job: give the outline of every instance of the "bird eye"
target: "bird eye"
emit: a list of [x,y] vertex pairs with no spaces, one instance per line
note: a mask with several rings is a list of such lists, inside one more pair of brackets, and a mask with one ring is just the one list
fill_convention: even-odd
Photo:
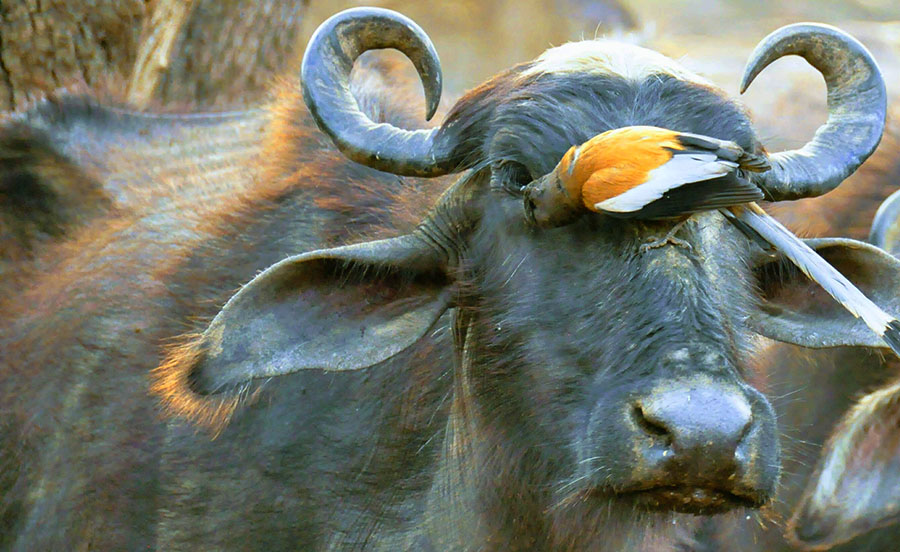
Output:
[[520,163],[513,161],[503,161],[496,164],[492,170],[492,188],[504,191],[514,196],[518,197],[522,195],[524,189],[533,179],[530,173],[526,167]]

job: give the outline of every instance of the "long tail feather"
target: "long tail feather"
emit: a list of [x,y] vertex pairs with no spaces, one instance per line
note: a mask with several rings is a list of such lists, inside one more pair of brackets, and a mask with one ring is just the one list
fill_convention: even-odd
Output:
[[783,254],[811,279],[819,284],[828,293],[854,316],[862,319],[869,328],[884,340],[884,342],[900,357],[900,322],[871,301],[852,283],[817,253],[753,202],[744,206],[731,208],[730,211],[741,221],[751,228]]
[[898,356],[900,356],[900,323],[895,319],[888,323],[888,327],[885,332],[881,337]]
[[757,232],[744,222],[738,218],[731,210],[723,209],[720,212],[733,224],[749,239],[753,241],[762,250],[767,253],[774,253],[776,250],[774,246],[766,240]]

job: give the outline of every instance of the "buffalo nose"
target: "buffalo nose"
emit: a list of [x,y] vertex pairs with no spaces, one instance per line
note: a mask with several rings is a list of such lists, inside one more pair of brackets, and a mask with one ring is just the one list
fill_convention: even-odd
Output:
[[648,453],[645,457],[651,463],[665,468],[703,476],[720,476],[733,473],[737,467],[735,458],[738,447],[747,434],[753,420],[751,405],[739,389],[681,387],[675,389],[659,391],[634,402],[633,414],[638,430],[636,437],[640,446]]

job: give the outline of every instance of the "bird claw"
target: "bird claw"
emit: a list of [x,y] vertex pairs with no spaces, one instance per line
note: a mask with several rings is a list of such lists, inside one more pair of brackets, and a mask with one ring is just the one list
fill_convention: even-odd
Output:
[[641,254],[647,253],[651,249],[663,247],[670,244],[681,247],[693,252],[693,248],[690,243],[674,236],[681,228],[686,221],[683,220],[675,225],[666,235],[661,238],[653,240],[649,240],[640,245],[639,252]]

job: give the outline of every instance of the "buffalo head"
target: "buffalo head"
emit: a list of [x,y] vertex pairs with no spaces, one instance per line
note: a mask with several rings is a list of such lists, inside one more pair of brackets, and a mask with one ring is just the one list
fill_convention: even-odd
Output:
[[[774,415],[768,400],[748,383],[754,339],[759,334],[812,347],[858,344],[876,346],[866,329],[801,278],[790,275],[717,211],[692,215],[669,245],[641,247],[667,234],[672,222],[626,220],[590,213],[558,228],[539,229],[527,221],[522,194],[526,185],[550,171],[570,147],[606,130],[631,125],[651,125],[734,141],[748,152],[765,153],[744,109],[708,82],[654,51],[606,41],[584,41],[553,48],[532,62],[513,67],[465,95],[437,129],[411,131],[372,122],[360,110],[347,84],[356,57],[373,48],[397,48],[411,59],[423,80],[429,118],[435,112],[441,89],[441,69],[430,39],[410,19],[382,9],[347,10],[324,23],[311,40],[302,65],[303,96],[316,122],[350,160],[399,175],[424,177],[462,173],[413,233],[395,238],[303,253],[274,264],[234,294],[198,341],[186,372],[192,390],[230,413],[245,383],[302,370],[370,370],[420,340],[446,311],[452,311],[457,360],[452,405],[428,506],[435,527],[453,527],[472,519],[469,534],[537,534],[546,541],[576,546],[596,537],[617,505],[667,512],[716,513],[740,506],[760,507],[773,497],[779,477],[780,454]],[[828,85],[830,120],[803,149],[771,155],[772,168],[758,182],[773,201],[825,193],[854,171],[876,147],[884,125],[885,94],[880,72],[868,52],[855,39],[829,26],[795,25],[776,32],[759,46],[748,66],[744,87],[767,65],[782,55],[800,54],[822,73]],[[815,242],[833,257],[852,256],[850,276],[865,275],[871,264],[897,274],[900,265],[864,244],[844,240]],[[861,287],[896,313],[898,304],[871,278]],[[788,293],[808,296],[803,306],[781,301]],[[434,531],[435,542],[457,543],[446,532]]]

